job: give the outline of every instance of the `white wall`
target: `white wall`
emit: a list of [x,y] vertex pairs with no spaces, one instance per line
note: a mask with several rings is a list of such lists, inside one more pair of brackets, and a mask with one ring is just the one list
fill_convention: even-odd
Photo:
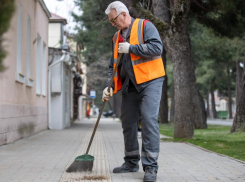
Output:
[[49,23],[49,36],[48,47],[52,47],[57,48],[61,47],[60,43],[61,39],[61,23]]

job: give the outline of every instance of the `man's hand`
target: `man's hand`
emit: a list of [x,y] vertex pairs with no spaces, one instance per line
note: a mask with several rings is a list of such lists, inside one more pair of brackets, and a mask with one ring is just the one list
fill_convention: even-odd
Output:
[[102,101],[107,100],[109,100],[109,96],[110,98],[113,94],[113,90],[114,89],[110,88],[110,92],[108,92],[108,87],[107,87],[103,90]]
[[118,52],[121,53],[129,53],[129,49],[130,45],[128,42],[123,42],[125,43],[119,43]]

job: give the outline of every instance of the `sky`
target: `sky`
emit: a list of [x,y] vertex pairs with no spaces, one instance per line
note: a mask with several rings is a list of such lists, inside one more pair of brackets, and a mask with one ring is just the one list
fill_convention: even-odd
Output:
[[81,14],[81,11],[75,5],[73,0],[65,0],[61,1],[55,0],[44,0],[45,3],[50,12],[54,13],[62,17],[67,19],[67,23],[68,23],[65,27],[66,30],[71,33],[76,33],[76,31],[74,29],[76,25],[77,24],[73,21],[73,17],[71,16],[71,12],[73,12],[77,14]]

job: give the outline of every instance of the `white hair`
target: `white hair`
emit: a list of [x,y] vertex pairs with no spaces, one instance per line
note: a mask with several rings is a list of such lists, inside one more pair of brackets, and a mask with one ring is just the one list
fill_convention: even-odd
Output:
[[108,15],[110,13],[112,9],[115,9],[117,13],[117,14],[121,14],[119,13],[124,12],[129,15],[129,12],[127,7],[122,2],[118,1],[113,1],[115,2],[110,3],[105,11],[106,14]]

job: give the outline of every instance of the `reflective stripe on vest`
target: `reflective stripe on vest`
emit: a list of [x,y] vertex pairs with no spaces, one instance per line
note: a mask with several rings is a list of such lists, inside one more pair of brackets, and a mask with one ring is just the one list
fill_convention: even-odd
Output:
[[[113,42],[114,58],[113,69],[114,71],[117,62],[118,56],[118,48],[119,40],[120,30],[117,32],[116,33],[113,38]],[[117,68],[116,73],[113,79],[114,83],[114,92],[112,93],[116,94],[117,92],[117,91],[121,90],[122,85],[121,80],[121,79],[118,73],[118,69]]]

